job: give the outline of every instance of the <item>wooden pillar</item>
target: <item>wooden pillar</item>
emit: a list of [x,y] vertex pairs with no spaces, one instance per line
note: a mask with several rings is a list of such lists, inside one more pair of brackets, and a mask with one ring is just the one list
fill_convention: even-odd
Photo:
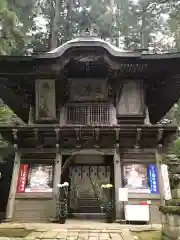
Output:
[[33,124],[34,123],[33,110],[34,110],[32,106],[30,106],[29,114],[28,125]]
[[53,217],[57,216],[56,215],[56,196],[58,192],[58,186],[56,185],[60,184],[61,179],[61,175],[62,159],[62,155],[58,152],[57,151],[55,160],[54,175],[53,190]]
[[158,188],[160,196],[160,204],[163,205],[164,205],[165,201],[164,199],[163,184],[162,178],[161,167],[163,160],[163,151],[162,146],[160,143],[156,149],[155,155],[156,163],[157,170],[158,184]]
[[56,194],[58,193],[58,189],[57,185],[60,184],[61,178],[61,173],[62,159],[62,155],[60,153],[56,153],[55,165],[54,174],[54,178],[53,189],[53,193]]
[[116,146],[114,154],[114,177],[115,193],[115,206],[116,220],[121,220],[123,217],[123,203],[121,202],[119,202],[119,188],[122,188],[122,176],[121,163],[119,149],[119,144],[116,144]]
[[11,184],[10,188],[8,201],[6,213],[6,218],[7,220],[11,220],[13,215],[15,201],[16,193],[17,188],[18,180],[20,165],[20,160],[21,156],[19,150],[17,149],[16,148],[15,157],[13,171],[11,182]]
[[145,115],[144,124],[147,125],[151,125],[149,115],[148,107],[146,107],[145,111]]

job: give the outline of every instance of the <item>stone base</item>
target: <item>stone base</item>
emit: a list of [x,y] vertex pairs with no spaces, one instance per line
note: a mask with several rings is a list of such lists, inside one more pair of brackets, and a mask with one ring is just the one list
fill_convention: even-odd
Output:
[[121,224],[126,224],[126,220],[124,219],[117,219],[113,222]]
[[166,236],[162,234],[162,235],[161,239],[164,240],[170,240],[169,237]]
[[172,198],[175,199],[180,199],[180,189],[173,189],[172,192]]
[[162,217],[162,239],[165,240],[176,240],[180,238],[180,216],[176,215],[168,214],[163,214]]

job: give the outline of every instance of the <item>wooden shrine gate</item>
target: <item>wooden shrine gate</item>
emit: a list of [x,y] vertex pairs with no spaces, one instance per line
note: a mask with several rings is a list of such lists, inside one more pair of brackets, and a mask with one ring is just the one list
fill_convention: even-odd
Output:
[[102,213],[103,211],[103,200],[105,200],[105,198],[103,190],[101,187],[102,184],[107,184],[111,182],[111,166],[97,165],[75,165],[70,167],[69,171],[70,183],[70,199],[69,204],[71,213],[85,213],[83,214],[90,213]]

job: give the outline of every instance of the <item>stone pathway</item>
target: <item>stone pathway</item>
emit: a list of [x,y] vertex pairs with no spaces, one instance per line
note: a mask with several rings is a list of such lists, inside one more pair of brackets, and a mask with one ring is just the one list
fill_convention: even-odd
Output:
[[[132,238],[130,232],[126,230],[125,231],[121,231],[101,230],[103,231],[95,230],[90,230],[72,229],[59,229],[54,230],[46,232],[32,232],[31,234],[24,238],[24,240],[36,240],[43,239],[48,240],[52,239],[61,240],[112,240],[132,240]],[[126,234],[127,236],[127,237],[125,236]],[[128,236],[129,233],[129,238]]]
[[[116,224],[118,223],[109,224],[89,221],[75,221],[73,222],[69,222],[65,224],[54,224],[48,223],[50,224],[28,223],[6,223],[0,224],[0,229],[9,229],[11,232],[13,228],[14,229],[22,231],[23,229],[32,231],[29,235],[23,238],[12,238],[0,237],[0,240],[53,240],[51,239],[58,240],[132,240],[134,239],[131,234],[131,230],[134,231],[144,231],[150,230],[153,226],[146,225],[142,226],[126,225]],[[160,228],[156,226],[154,229]]]

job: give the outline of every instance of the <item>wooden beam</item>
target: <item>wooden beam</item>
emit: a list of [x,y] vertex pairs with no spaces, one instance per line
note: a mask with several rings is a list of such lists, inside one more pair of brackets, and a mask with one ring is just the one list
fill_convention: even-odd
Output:
[[95,133],[95,143],[94,147],[97,148],[99,148],[100,147],[99,143],[99,139],[100,129],[98,128],[96,128],[94,129]]
[[77,155],[87,155],[85,154],[94,155],[98,155],[96,154],[105,155],[114,155],[114,148],[109,148],[103,149],[105,148],[94,149],[94,148],[92,149],[83,149],[79,150],[75,149],[60,149],[62,155],[72,155],[70,154]]
[[122,202],[119,202],[119,188],[121,188],[123,187],[122,178],[122,167],[120,154],[119,149],[119,144],[117,143],[114,150],[113,164],[114,166],[114,181],[115,187],[114,185],[115,191],[115,211],[116,221],[118,221],[118,222],[123,219],[123,209],[124,207]]
[[80,138],[81,130],[80,128],[75,128],[76,139],[77,141],[76,148],[81,148]]
[[17,145],[18,143],[18,130],[16,129],[12,129],[13,138],[14,142],[14,145]]
[[61,182],[61,176],[62,160],[62,156],[59,151],[58,153],[57,151],[55,161],[54,174],[53,191],[53,198],[52,202],[53,206],[53,218],[56,218],[57,213],[56,212],[57,198],[59,187],[58,189],[58,184],[62,183]]
[[163,159],[162,144],[159,144],[157,147],[155,154],[156,164],[157,169],[158,181],[158,188],[160,195],[160,204],[163,205],[165,204],[164,198],[163,183],[162,176],[161,167]]
[[120,137],[120,128],[116,128],[115,130],[116,134],[116,143],[119,143]]
[[136,149],[140,148],[140,142],[142,134],[142,129],[141,128],[137,128],[136,137],[136,141],[134,146]]
[[39,132],[38,128],[34,128],[33,130],[36,143],[37,142],[38,144],[39,139],[38,132]]
[[163,139],[164,129],[163,128],[159,128],[157,132],[157,145],[162,144]]
[[29,154],[33,153],[37,154],[48,153],[46,154],[51,153],[49,154],[54,153],[55,155],[56,151],[56,148],[55,147],[53,148],[45,148],[41,149],[37,148],[21,148],[21,153],[24,154]]
[[60,145],[60,134],[59,136],[60,132],[60,128],[55,128],[56,140],[56,149],[57,153],[58,153]]

